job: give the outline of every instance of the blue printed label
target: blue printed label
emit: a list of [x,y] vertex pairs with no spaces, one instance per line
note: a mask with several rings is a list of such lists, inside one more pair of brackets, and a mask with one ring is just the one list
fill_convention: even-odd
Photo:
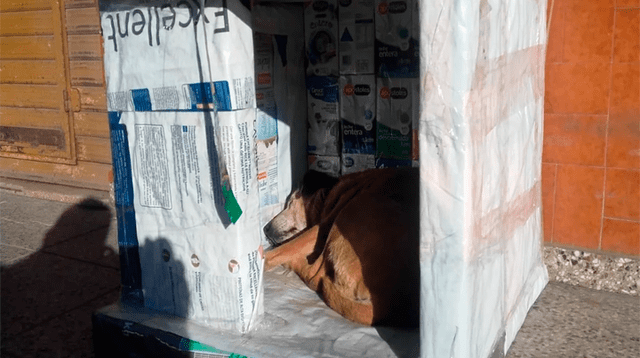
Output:
[[134,106],[134,111],[152,111],[151,99],[149,90],[145,88],[146,89],[137,89],[131,90],[131,94]]

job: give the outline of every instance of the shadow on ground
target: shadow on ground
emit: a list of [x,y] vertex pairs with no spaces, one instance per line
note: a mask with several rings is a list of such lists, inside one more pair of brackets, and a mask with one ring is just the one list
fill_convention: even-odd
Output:
[[[120,279],[118,254],[106,242],[112,220],[112,211],[99,200],[86,199],[66,210],[44,236],[41,247],[32,254],[1,268],[1,340],[1,357],[92,357],[91,330],[91,315],[97,309],[117,301],[119,295]],[[3,230],[4,240],[12,233]]]

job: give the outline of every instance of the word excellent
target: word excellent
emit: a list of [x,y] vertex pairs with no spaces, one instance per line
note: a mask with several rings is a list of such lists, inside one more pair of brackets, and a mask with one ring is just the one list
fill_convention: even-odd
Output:
[[[181,0],[176,2],[172,1],[158,6],[150,6],[143,8],[137,8],[127,11],[122,11],[114,13],[108,13],[103,16],[103,23],[102,33],[106,39],[105,43],[112,40],[114,52],[118,52],[118,37],[123,39],[129,36],[129,32],[136,36],[145,34],[148,38],[148,46],[155,46],[160,46],[160,30],[172,31],[176,24],[181,28],[187,28],[193,25],[194,31],[202,16],[205,26],[211,23],[205,12],[213,17],[214,25],[213,34],[230,32],[227,5],[227,0],[217,1],[222,3],[222,7],[216,7],[216,11],[208,11],[208,7],[201,8],[198,0]],[[110,31],[110,36],[104,32],[104,22],[107,22],[106,26]]]

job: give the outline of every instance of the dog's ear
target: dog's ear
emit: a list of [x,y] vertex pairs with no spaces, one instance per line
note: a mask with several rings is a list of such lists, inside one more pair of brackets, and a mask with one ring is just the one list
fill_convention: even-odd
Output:
[[305,174],[301,188],[301,193],[304,197],[308,197],[312,195],[322,189],[331,189],[338,181],[338,179],[329,175],[325,173],[313,170],[310,170]]

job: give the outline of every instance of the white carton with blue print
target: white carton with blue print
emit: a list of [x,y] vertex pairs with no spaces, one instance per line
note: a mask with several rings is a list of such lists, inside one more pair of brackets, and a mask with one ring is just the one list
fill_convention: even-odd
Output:
[[326,173],[334,177],[339,177],[341,173],[341,157],[331,156],[309,155],[308,158],[308,169]]
[[412,156],[412,140],[413,134],[412,130],[413,118],[415,114],[414,107],[414,97],[413,92],[416,88],[415,83],[416,79],[393,78],[378,78],[377,81],[378,90],[377,95],[377,113],[378,121],[376,129],[376,157],[406,160],[411,160]]
[[339,45],[338,32],[338,25],[337,0],[313,0],[305,3],[304,14],[305,27],[304,31],[307,62],[307,76],[337,76],[339,73],[338,50]]
[[375,70],[374,51],[375,45],[374,8],[374,0],[340,0],[338,9],[339,19],[339,42],[340,74],[373,74]]
[[111,111],[209,110],[215,108],[220,111],[236,110],[255,107],[254,59],[252,42],[251,13],[239,0],[210,0],[205,2],[203,10],[198,1],[164,0],[139,1],[125,0],[121,1],[100,1],[101,25],[103,40],[105,75],[107,82],[107,107]]
[[278,185],[278,153],[277,110],[274,93],[273,89],[265,89],[256,93],[257,99],[256,126],[256,134],[258,182],[260,201],[260,206],[264,207],[277,204],[279,203]]
[[375,159],[375,155],[371,154],[359,154],[341,153],[341,174],[344,175],[365,170],[372,169],[376,167]]
[[418,0],[376,0],[375,21],[375,43],[376,69],[378,77],[407,78],[417,78],[419,74],[419,59],[418,32],[419,26],[415,25],[418,13],[414,14]]
[[339,114],[338,78],[327,76],[314,76],[306,78],[308,105],[308,145],[307,150],[310,154],[338,156],[340,152],[339,147],[340,129]]
[[357,154],[375,154],[376,118],[376,80],[374,75],[346,75],[340,77],[340,112],[342,136],[342,153]]

